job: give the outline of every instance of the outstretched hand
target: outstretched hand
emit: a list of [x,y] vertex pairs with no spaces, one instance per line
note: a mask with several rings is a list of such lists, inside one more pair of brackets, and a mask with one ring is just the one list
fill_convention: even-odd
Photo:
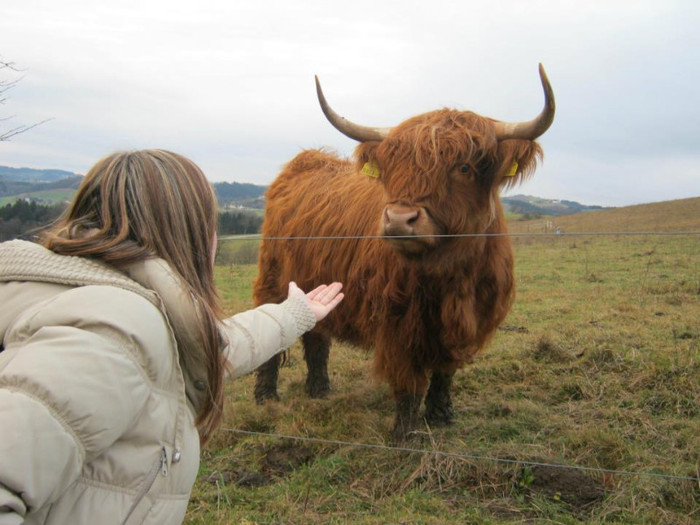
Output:
[[340,292],[342,288],[342,284],[337,282],[327,285],[322,285],[307,293],[300,289],[294,282],[290,282],[288,296],[290,298],[294,297],[305,298],[316,319],[317,322],[325,318],[344,298],[344,294]]

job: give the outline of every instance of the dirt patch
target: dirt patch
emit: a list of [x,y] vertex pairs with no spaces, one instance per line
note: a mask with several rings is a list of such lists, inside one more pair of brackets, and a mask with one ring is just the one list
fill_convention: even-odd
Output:
[[257,487],[271,484],[273,480],[271,476],[255,472],[245,471],[233,471],[225,470],[220,472],[216,471],[208,475],[203,478],[206,482],[214,485],[218,484],[223,485],[227,485],[234,484],[247,487]]
[[266,450],[262,460],[261,471],[266,474],[279,476],[287,473],[297,468],[302,465],[309,463],[316,455],[313,449],[309,447],[301,446],[296,443],[287,443],[274,446]]
[[260,464],[260,468],[258,472],[244,469],[239,470],[234,468],[215,471],[201,477],[204,482],[215,485],[229,485],[234,484],[246,487],[256,487],[265,486],[276,482],[277,478],[283,476],[314,459],[316,455],[313,449],[292,443],[265,447]]
[[313,449],[292,443],[266,447],[261,460],[259,472],[233,469],[218,470],[202,477],[202,480],[208,483],[226,485],[234,484],[247,487],[257,487],[271,484],[278,478],[311,461],[316,455]]
[[531,470],[531,481],[528,486],[531,491],[545,495],[555,500],[564,502],[577,510],[584,510],[599,502],[604,498],[606,490],[602,480],[597,480],[593,477],[578,470],[545,466],[533,466]]

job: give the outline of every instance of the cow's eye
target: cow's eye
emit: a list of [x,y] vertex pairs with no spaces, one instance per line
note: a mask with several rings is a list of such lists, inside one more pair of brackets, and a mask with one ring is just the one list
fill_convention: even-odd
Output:
[[460,172],[464,174],[470,174],[472,171],[472,169],[470,165],[468,164],[462,164],[460,168]]

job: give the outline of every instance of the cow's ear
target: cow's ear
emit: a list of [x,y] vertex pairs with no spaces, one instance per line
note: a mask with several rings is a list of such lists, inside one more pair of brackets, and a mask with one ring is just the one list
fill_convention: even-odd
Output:
[[509,188],[515,186],[528,179],[534,172],[538,162],[542,159],[542,150],[538,143],[530,140],[504,140],[499,143],[498,150],[499,166],[495,175],[495,181],[497,185],[505,188]]
[[362,172],[372,172],[370,173],[366,173],[378,178],[380,174],[381,168],[376,157],[376,152],[380,142],[371,141],[361,143],[355,148],[356,170]]

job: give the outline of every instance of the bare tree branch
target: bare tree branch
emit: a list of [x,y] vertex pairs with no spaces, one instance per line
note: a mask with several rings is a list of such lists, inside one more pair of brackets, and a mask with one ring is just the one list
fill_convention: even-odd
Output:
[[[34,124],[17,126],[7,131],[0,131],[0,142],[7,141],[12,137],[32,129],[52,119],[46,119]],[[0,105],[4,105],[9,97],[5,95],[9,90],[16,86],[24,77],[22,76],[15,79],[8,79],[0,78]],[[8,70],[18,74],[22,71],[13,63],[0,58],[0,72]],[[4,116],[0,118],[0,122],[11,120],[15,116]]]
[[[3,94],[17,84],[23,77],[17,79],[11,80],[0,78],[0,94]],[[14,72],[21,72],[12,62],[7,62],[0,59],[0,70],[8,69]],[[5,99],[1,99],[0,103],[4,103]]]
[[12,137],[19,134],[32,129],[53,119],[49,118],[31,125],[26,126],[22,125],[12,129],[0,135],[0,142],[9,140]]

